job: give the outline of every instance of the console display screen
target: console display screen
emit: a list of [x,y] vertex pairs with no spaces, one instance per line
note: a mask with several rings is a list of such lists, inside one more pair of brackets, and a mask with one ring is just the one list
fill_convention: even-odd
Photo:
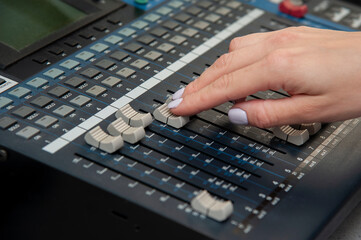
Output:
[[87,16],[86,14],[64,2],[60,0],[0,0],[0,42],[18,51],[19,51],[53,33]]

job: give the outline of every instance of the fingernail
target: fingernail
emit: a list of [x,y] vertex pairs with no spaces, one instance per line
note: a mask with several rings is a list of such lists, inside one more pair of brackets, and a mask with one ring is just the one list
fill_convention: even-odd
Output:
[[168,108],[171,109],[178,107],[179,105],[183,100],[183,98],[180,98],[172,101],[168,104]]
[[242,125],[248,125],[248,120],[247,113],[243,110],[238,108],[234,108],[234,109],[229,110],[228,115],[230,121],[235,124]]
[[182,88],[180,89],[176,92],[173,94],[172,99],[175,100],[181,98],[185,90],[185,88]]

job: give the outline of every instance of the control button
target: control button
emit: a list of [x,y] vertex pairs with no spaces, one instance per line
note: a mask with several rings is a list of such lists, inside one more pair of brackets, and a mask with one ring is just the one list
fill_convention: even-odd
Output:
[[131,64],[132,67],[134,67],[138,69],[142,69],[148,65],[149,65],[149,62],[148,62],[144,60],[139,59],[137,60],[132,63]]
[[137,20],[139,21],[134,22],[131,26],[136,28],[139,29],[143,29],[149,25],[147,22],[141,20]]
[[59,98],[63,96],[69,92],[69,90],[63,87],[59,86],[58,86],[54,88],[49,91],[48,90],[48,94],[50,94],[51,95]]
[[73,77],[64,82],[64,84],[71,86],[75,88],[76,88],[85,83],[86,82],[85,80],[78,77]]
[[194,24],[193,25],[193,26],[199,29],[203,30],[207,28],[207,26],[208,28],[210,24],[208,22],[202,21],[198,21]]
[[128,104],[126,105],[116,112],[116,118],[121,118],[125,122],[131,126],[136,127],[142,127],[144,128],[148,126],[152,123],[153,119],[151,114],[149,113],[140,113],[136,111]]
[[79,42],[74,39],[68,39],[63,43],[69,46],[70,47],[75,47],[80,44],[79,43]]
[[226,4],[228,5],[225,6],[232,8],[232,9],[236,9],[240,7],[240,6],[243,4],[237,1],[232,1]]
[[194,16],[195,16],[199,15],[202,11],[203,10],[197,7],[193,6],[189,8],[185,11]]
[[179,26],[179,24],[177,22],[170,20],[167,21],[162,24],[162,26],[168,29],[173,30]]
[[138,4],[139,4],[143,5],[148,3],[150,1],[146,0],[135,0],[134,2]]
[[61,117],[66,117],[75,111],[75,109],[71,107],[66,105],[63,105],[53,111],[54,114]]
[[148,14],[148,15],[144,17],[144,19],[150,22],[155,22],[157,21],[162,17],[158,15],[153,13],[152,13]]
[[79,64],[80,66],[80,63],[74,60],[68,59],[70,60],[67,60],[60,64],[60,66],[70,70],[78,66]]
[[14,119],[6,116],[0,119],[0,128],[4,130],[5,130],[17,123],[18,122]]
[[305,130],[305,129],[310,133],[308,134],[313,135],[315,134],[320,130],[322,126],[321,123],[310,123],[306,124],[296,125],[292,125],[290,126],[298,130]]
[[33,57],[32,61],[33,59],[33,61],[38,63],[40,64],[44,64],[44,63],[48,62],[48,59],[44,56],[41,55]]
[[177,36],[173,36],[169,41],[178,45],[180,45],[186,41],[188,39],[182,36],[176,35]]
[[50,98],[45,96],[40,96],[38,97],[32,101],[30,103],[35,106],[42,108],[48,105],[54,101]]
[[80,95],[76,97],[71,100],[70,103],[78,107],[82,107],[90,102],[91,100],[90,98],[82,95]]
[[110,57],[116,60],[121,61],[128,57],[130,55],[124,52],[118,51],[115,52],[110,55]]
[[175,128],[180,128],[182,127],[189,122],[189,117],[183,116],[177,116],[170,112],[167,103],[162,105],[155,110],[153,114],[154,118],[159,121],[169,125]]
[[58,122],[59,121],[55,118],[47,115],[45,116],[44,116],[35,122],[35,124],[41,127],[46,128],[47,128]]
[[207,22],[208,21],[212,23],[214,23],[218,21],[221,17],[219,15],[215,14],[214,15],[213,13],[208,15],[204,18]]
[[148,45],[154,41],[155,41],[155,38],[149,35],[145,35],[140,37],[137,39],[137,41],[146,45]]
[[136,33],[137,32],[133,29],[129,28],[124,28],[118,32],[120,34],[126,37],[130,37],[132,35]]
[[100,53],[104,51],[109,48],[109,46],[101,43],[96,43],[98,44],[93,45],[90,49]]
[[80,73],[80,75],[90,78],[93,78],[101,73],[99,70],[93,68],[89,68],[85,70]]
[[122,80],[118,78],[114,77],[109,77],[107,78],[101,82],[104,85],[108,87],[113,87],[121,82],[122,82]]
[[219,8],[215,11],[216,13],[221,15],[224,16],[228,15],[231,11],[231,9],[225,7],[221,7]]
[[182,34],[187,36],[189,37],[193,37],[200,32],[197,32],[199,31],[192,28],[188,28],[184,30],[183,29]]
[[17,98],[21,98],[26,96],[27,95],[31,92],[29,89],[23,87],[19,87],[15,89],[8,93],[8,94]]
[[64,71],[61,70],[56,68],[53,68],[48,71],[42,74],[44,75],[53,79],[54,79],[64,74]]
[[106,24],[102,23],[97,23],[99,24],[96,24],[93,28],[98,31],[103,32],[107,30],[108,29]]
[[120,14],[115,14],[107,18],[107,20],[109,23],[116,24],[120,24],[121,22],[121,18]]
[[47,51],[49,51],[49,52],[55,55],[59,55],[65,52],[64,51],[62,48],[58,47],[53,47]]
[[120,136],[111,136],[107,134],[98,126],[88,132],[85,136],[85,139],[86,143],[92,146],[100,149],[104,151],[109,153],[113,153],[123,147],[124,143],[122,137]]
[[124,49],[133,53],[134,53],[140,50],[141,48],[142,50],[142,45],[135,43],[132,43],[128,44],[128,45],[124,47]]
[[157,49],[162,51],[166,53],[167,53],[175,48],[175,46],[171,44],[167,43],[163,43],[157,47]]
[[135,72],[135,71],[129,68],[126,67],[122,69],[116,73],[118,75],[122,77],[127,78],[134,74]]
[[78,35],[81,37],[85,39],[91,39],[94,35],[94,33],[89,30],[84,30]]
[[279,10],[282,12],[297,18],[301,18],[305,16],[308,11],[308,8],[306,4],[301,0],[285,0],[279,4]]
[[155,61],[159,58],[163,56],[162,54],[156,51],[152,51],[148,52],[148,53],[144,55],[144,57],[152,61]]
[[167,15],[172,12],[172,9],[167,7],[162,7],[158,9],[157,8],[157,13],[161,14],[162,15]]
[[305,143],[309,138],[309,132],[306,130],[298,130],[288,125],[284,125],[286,126],[276,127],[274,127],[273,130],[274,135],[279,138],[295,145],[299,146]]
[[38,78],[35,78],[26,83],[26,85],[33,87],[37,89],[40,88],[48,83],[48,81],[42,78],[36,77]]
[[0,79],[0,85],[4,84],[6,81],[4,79]]
[[116,44],[122,41],[124,39],[120,37],[115,35],[113,35],[108,37],[103,41],[105,41],[112,44]]
[[39,130],[33,127],[28,126],[28,127],[23,128],[23,129],[16,133],[16,135],[28,140],[29,139],[34,136],[40,132]]
[[95,66],[97,66],[98,67],[106,70],[110,68],[115,65],[115,62],[111,61],[107,59],[104,59],[95,64]]
[[158,28],[153,29],[150,33],[155,36],[157,37],[161,37],[160,38],[164,36],[164,35],[168,33],[168,31],[162,28],[158,27]]
[[199,7],[207,9],[211,7],[213,4],[212,2],[208,1],[201,1],[196,3]]
[[107,90],[103,87],[95,85],[95,86],[92,87],[86,91],[86,93],[94,97],[96,97],[106,92]]
[[29,116],[34,113],[35,113],[35,110],[32,108],[25,106],[23,106],[19,108],[12,112],[12,114],[21,118],[25,118]]
[[6,97],[1,97],[0,95],[0,109],[4,108],[13,103],[14,102],[10,99]]
[[80,53],[75,56],[75,57],[84,61],[86,61],[92,58],[93,56],[94,58],[94,54],[90,52],[86,51],[84,51]]
[[190,15],[183,13],[179,13],[181,14],[176,14],[178,15],[174,16],[174,19],[183,23],[187,22],[190,18],[191,20],[191,16],[188,16]]
[[172,7],[177,9],[181,7],[183,4],[183,2],[179,1],[171,1],[168,5]]
[[119,136],[121,135],[124,140],[125,141],[129,143],[133,144],[139,141],[145,137],[145,131],[143,127],[132,127],[127,124],[121,117],[110,124],[108,125],[107,129],[110,134],[114,136]]
[[224,221],[233,213],[233,205],[231,201],[222,201],[218,200],[213,197],[205,190],[204,190],[196,196],[191,202],[191,206],[196,210],[219,222]]

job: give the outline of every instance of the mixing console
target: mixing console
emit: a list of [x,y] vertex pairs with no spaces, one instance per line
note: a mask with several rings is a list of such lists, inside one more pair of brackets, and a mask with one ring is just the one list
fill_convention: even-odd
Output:
[[[6,200],[0,232],[1,239],[49,239],[80,236],[92,239],[142,239],[153,236],[164,239],[325,239],[356,204],[361,182],[360,139],[360,118],[342,122],[305,124],[266,129],[230,124],[227,113],[233,103],[226,103],[192,117],[174,116],[167,107],[168,100],[175,92],[195,79],[218,58],[227,51],[232,38],[252,33],[278,30],[291,26],[306,25],[317,27],[352,31],[361,29],[361,8],[352,2],[330,1],[308,1],[308,14],[299,19],[280,12],[276,1],[190,0],[150,1],[146,4],[118,1],[114,10],[96,18],[90,23],[34,51],[12,63],[1,63],[0,78],[0,153],[1,177]],[[270,90],[253,94],[247,99],[276,99],[288,97],[287,92]],[[18,195],[15,191],[29,192],[34,198]],[[63,232],[54,237],[60,225]],[[97,6],[101,1],[88,1]]]

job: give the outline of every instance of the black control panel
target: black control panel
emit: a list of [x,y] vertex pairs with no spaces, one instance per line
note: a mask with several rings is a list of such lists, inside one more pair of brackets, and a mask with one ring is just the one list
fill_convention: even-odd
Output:
[[[173,115],[166,106],[171,96],[196,78],[226,51],[232,38],[256,32],[274,31],[293,26],[305,25],[351,31],[360,30],[361,8],[352,2],[336,1],[308,1],[308,14],[299,19],[279,12],[275,1],[174,0],[169,1],[87,1],[84,5],[68,0],[60,4],[69,4],[76,15],[85,16],[51,35],[37,41],[26,50],[20,52],[7,44],[6,48],[18,54],[16,60],[2,64],[0,74],[0,173],[2,196],[0,235],[1,239],[143,239],[147,238],[170,239],[326,239],[358,202],[360,196],[361,164],[360,119],[353,119],[342,122],[303,124],[265,129],[230,124],[227,113],[232,106],[230,102],[193,116],[183,117]],[[289,97],[288,92],[268,90],[251,95],[247,99],[276,99]],[[1,52],[1,60],[7,56]]]

